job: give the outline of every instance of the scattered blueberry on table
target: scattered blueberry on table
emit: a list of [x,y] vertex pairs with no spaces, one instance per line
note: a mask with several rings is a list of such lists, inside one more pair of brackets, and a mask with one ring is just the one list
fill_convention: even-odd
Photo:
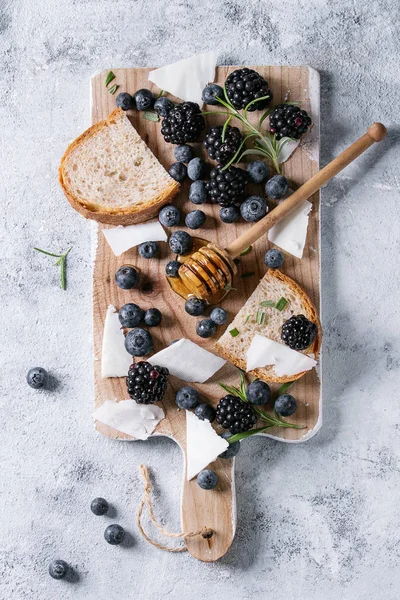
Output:
[[106,514],[109,508],[109,506],[108,501],[101,497],[98,497],[93,500],[92,501],[90,506],[92,513],[96,515],[97,516],[101,516]]
[[206,403],[201,403],[196,406],[196,407],[194,411],[195,414],[199,419],[204,420],[209,420],[207,421],[212,422],[215,420],[216,416],[216,412],[214,408],[210,405]]
[[107,542],[111,545],[118,545],[122,543],[125,539],[126,533],[123,527],[118,524],[110,524],[106,529],[104,533],[104,537]]
[[27,382],[30,387],[34,389],[42,389],[47,387],[49,382],[49,376],[47,372],[44,368],[40,367],[34,367],[29,370],[26,377]]
[[138,111],[146,111],[152,108],[154,103],[154,99],[153,95],[151,91],[147,89],[140,89],[133,95],[133,99],[135,104]]
[[180,269],[181,264],[178,260],[173,260],[168,262],[165,268],[166,275],[169,277],[173,277],[174,278],[178,277],[179,267]]
[[68,574],[69,570],[69,565],[64,560],[56,559],[51,562],[49,566],[49,573],[52,578],[58,580],[64,579]]

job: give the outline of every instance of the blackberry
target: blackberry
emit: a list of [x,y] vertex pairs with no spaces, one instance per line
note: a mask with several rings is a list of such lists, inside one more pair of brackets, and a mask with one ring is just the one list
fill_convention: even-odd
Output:
[[154,366],[145,361],[131,364],[126,381],[129,396],[139,404],[151,404],[162,400],[166,390],[169,372],[167,368],[158,366]]
[[306,132],[312,121],[307,112],[294,105],[288,104],[281,104],[274,109],[269,118],[269,132],[276,135],[277,141],[283,137],[288,137],[298,139]]
[[205,183],[205,185],[209,198],[212,203],[217,203],[223,207],[238,206],[242,203],[246,185],[248,182],[248,174],[242,169],[231,166],[227,170],[223,171],[220,165],[210,171],[210,180]]
[[249,112],[265,109],[271,101],[273,96],[272,92],[269,88],[268,82],[257,72],[248,68],[242,68],[231,73],[226,80],[225,84],[228,97],[231,102],[236,109],[243,109],[252,101],[258,98],[268,96],[263,100],[256,102],[249,107]]
[[223,130],[223,126],[215,126],[210,129],[205,138],[203,145],[209,157],[214,160],[219,164],[223,165],[229,162],[233,157],[243,140],[243,137],[238,128],[229,126],[226,128],[224,140],[222,140]]
[[203,117],[200,113],[200,108],[197,103],[189,102],[184,102],[175,106],[163,120],[161,128],[161,132],[166,142],[179,145],[197,141],[199,135],[206,125]]
[[216,420],[223,428],[228,429],[233,434],[244,432],[250,430],[258,420],[252,406],[244,402],[239,398],[232,395],[227,395],[219,401],[217,408]]
[[317,333],[317,325],[309,321],[304,315],[300,314],[301,315],[294,315],[285,322],[282,327],[281,338],[287,346],[294,350],[303,350],[309,347],[315,340]]

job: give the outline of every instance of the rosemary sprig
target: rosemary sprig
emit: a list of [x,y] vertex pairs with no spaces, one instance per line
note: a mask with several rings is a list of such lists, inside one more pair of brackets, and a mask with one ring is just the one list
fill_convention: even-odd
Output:
[[63,290],[66,290],[66,260],[68,255],[72,248],[72,247],[67,250],[64,254],[55,254],[41,249],[34,246],[34,250],[46,255],[57,258],[58,259],[53,266],[60,266],[60,272],[61,286]]
[[[236,434],[228,438],[228,442],[232,443],[261,432],[273,427],[277,427],[299,429],[304,429],[306,426],[294,424],[283,420],[275,411],[271,414],[259,408],[258,406],[252,405],[253,409],[261,421],[267,424],[260,428],[250,430],[246,432]],[[230,386],[220,382],[219,385],[224,391],[231,395],[239,397],[244,402],[248,402],[246,391],[246,385],[243,372],[239,369],[240,381],[239,386]],[[282,394],[293,382],[291,382],[280,387],[278,391],[278,395]]]
[[[225,122],[223,131],[222,140],[224,141],[226,129],[232,118],[235,118],[243,124],[245,129],[245,136],[237,151],[228,163],[224,165],[223,170],[227,169],[233,164],[239,162],[247,155],[253,155],[265,157],[272,162],[277,173],[280,173],[279,165],[281,152],[286,144],[290,141],[296,141],[291,138],[284,137],[279,140],[276,139],[276,135],[271,136],[269,132],[261,133],[261,126],[270,113],[272,108],[267,109],[260,118],[257,127],[250,123],[247,117],[248,111],[252,104],[270,98],[270,96],[266,96],[252,100],[244,109],[242,113],[237,110],[230,101],[224,84],[224,98],[216,97],[217,102],[227,110],[223,111],[210,111],[202,112],[203,115],[212,114],[224,114],[228,117]],[[256,138],[251,149],[244,149],[246,142],[252,138]]]

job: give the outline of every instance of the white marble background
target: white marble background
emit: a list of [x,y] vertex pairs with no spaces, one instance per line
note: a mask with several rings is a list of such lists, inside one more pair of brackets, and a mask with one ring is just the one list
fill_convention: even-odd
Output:
[[[158,2],[149,0],[1,0],[0,7],[1,232],[0,239],[1,370],[0,453],[0,594],[1,600],[140,599],[224,597],[233,600],[259,599],[290,600],[397,600],[400,594],[399,557],[400,504],[399,295],[400,210],[399,135],[399,4],[395,0],[267,1],[212,0]],[[217,46],[221,49],[220,62],[243,64],[309,64],[320,71],[322,86],[322,165],[360,135],[372,120],[382,120],[389,128],[389,137],[323,190],[322,234],[323,304],[325,335],[325,425],[316,437],[304,445],[289,446],[266,439],[247,440],[237,461],[238,529],[231,551],[217,564],[201,564],[186,554],[173,556],[148,546],[137,534],[134,515],[142,491],[136,468],[141,461],[153,466],[157,476],[156,499],[170,525],[178,528],[181,457],[174,443],[165,439],[133,444],[109,441],[95,434],[92,427],[90,226],[69,207],[57,185],[56,170],[64,147],[89,124],[89,77],[98,68],[163,64]],[[133,534],[130,547],[109,547],[102,538],[107,518],[95,518],[88,509],[91,498],[102,494],[115,505],[116,519]],[[34,245],[59,251],[73,246],[68,266],[69,286],[66,294],[58,288],[57,271],[46,258],[33,252]],[[24,383],[27,369],[42,364],[59,380],[59,386],[52,393],[36,393]],[[75,582],[53,581],[47,574],[47,564],[55,557],[65,558],[78,572]]]

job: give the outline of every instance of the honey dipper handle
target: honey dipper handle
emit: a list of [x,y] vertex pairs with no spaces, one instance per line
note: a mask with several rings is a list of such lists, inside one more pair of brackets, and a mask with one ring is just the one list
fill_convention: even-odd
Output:
[[374,123],[369,127],[368,131],[349,147],[316,174],[283,202],[281,203],[262,219],[250,228],[238,238],[226,247],[227,252],[231,258],[236,258],[247,248],[262,236],[270,229],[299,206],[306,200],[365,151],[374,143],[383,140],[386,135],[386,129],[382,123]]

